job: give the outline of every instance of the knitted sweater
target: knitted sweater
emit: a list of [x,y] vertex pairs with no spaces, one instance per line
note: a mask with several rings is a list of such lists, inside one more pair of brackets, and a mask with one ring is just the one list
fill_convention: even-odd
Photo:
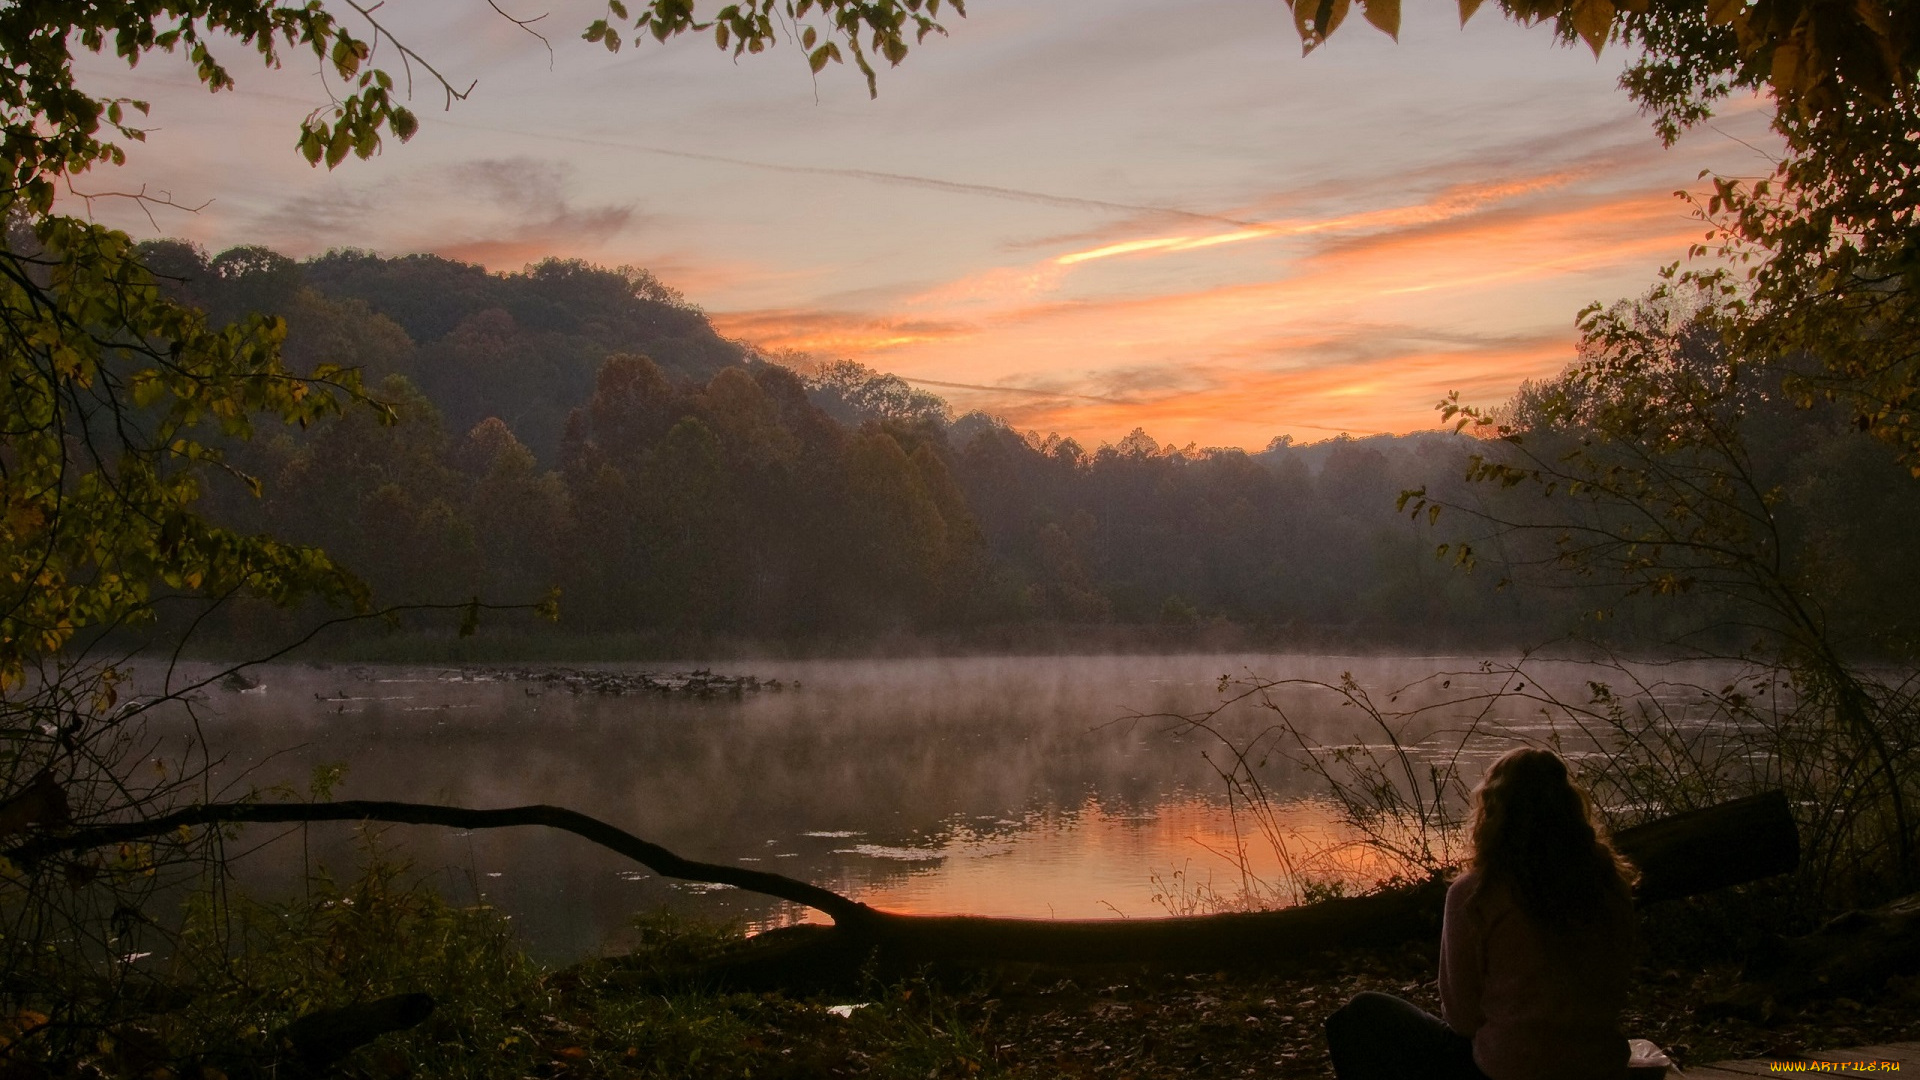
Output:
[[1472,1039],[1474,1061],[1491,1080],[1622,1080],[1629,1050],[1618,1025],[1630,974],[1633,931],[1630,905],[1623,897],[1592,925],[1560,933],[1546,931],[1522,912],[1506,887],[1480,889],[1476,874],[1468,870],[1451,884],[1446,898],[1439,977],[1443,1015],[1450,1028]]

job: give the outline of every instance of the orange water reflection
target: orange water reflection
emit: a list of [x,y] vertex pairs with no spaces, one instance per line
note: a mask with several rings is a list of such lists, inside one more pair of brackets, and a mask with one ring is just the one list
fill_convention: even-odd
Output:
[[[1149,813],[1106,805],[1093,796],[1077,809],[1030,814],[1021,822],[956,823],[942,843],[910,848],[865,845],[850,837],[838,852],[847,862],[837,887],[880,909],[904,913],[1076,919],[1140,918],[1203,913],[1248,902],[1275,907],[1298,901],[1303,886],[1339,883],[1351,890],[1368,888],[1391,875],[1397,867],[1341,821],[1337,807],[1323,800],[1295,799],[1277,805],[1270,820],[1282,844],[1276,845],[1242,805],[1232,811],[1222,802],[1196,796],[1162,802]],[[818,913],[794,911],[787,918],[825,921]]]

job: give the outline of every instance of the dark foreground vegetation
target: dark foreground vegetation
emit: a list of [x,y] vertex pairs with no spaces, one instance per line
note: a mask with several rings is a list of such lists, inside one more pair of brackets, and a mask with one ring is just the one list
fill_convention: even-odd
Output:
[[[156,977],[139,981],[144,1006],[88,1043],[62,1075],[230,1078],[313,1074],[323,1070],[283,1035],[290,1023],[329,1008],[425,990],[437,999],[433,1014],[413,1029],[380,1037],[326,1065],[349,1077],[900,1077],[1324,1077],[1331,1074],[1319,1026],[1325,1017],[1359,989],[1390,990],[1437,1011],[1432,941],[1308,957],[1281,970],[1235,970],[1186,974],[1120,966],[986,969],[962,978],[866,975],[808,993],[730,991],[688,974],[736,945],[734,930],[650,916],[637,923],[632,952],[543,971],[519,954],[509,926],[494,911],[445,905],[378,856],[360,880],[313,882],[309,901],[276,907],[239,903],[194,905],[182,952]],[[1694,1008],[1737,987],[1740,931],[1718,905],[1677,909],[1651,918],[1626,1025],[1629,1034],[1658,1041],[1683,1065],[1739,1057],[1767,1057],[1920,1037],[1920,979],[1898,979],[1868,994],[1824,997],[1769,1016],[1706,1016]],[[27,1049],[46,1036],[40,1016],[24,1013],[11,1022],[10,1043]],[[42,1075],[14,1057],[9,1076]]]

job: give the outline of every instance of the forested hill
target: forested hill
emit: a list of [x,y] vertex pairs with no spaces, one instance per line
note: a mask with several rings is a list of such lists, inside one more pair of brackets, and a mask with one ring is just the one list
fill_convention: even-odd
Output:
[[[1412,520],[1394,505],[1406,488],[1461,506],[1500,496],[1499,485],[1467,485],[1468,460],[1487,444],[1446,433],[1272,444],[1260,452],[1163,446],[1143,430],[1094,448],[1057,436],[1017,432],[989,415],[954,416],[942,399],[851,362],[796,367],[768,362],[716,334],[701,313],[645,271],[552,261],[503,275],[429,256],[393,258],[341,251],[302,263],[256,248],[207,257],[184,243],[149,244],[148,259],[218,320],[257,310],[285,314],[294,363],[354,363],[404,422],[383,426],[365,409],[306,431],[276,430],[234,449],[234,462],[264,481],[265,498],[252,499],[238,483],[215,486],[216,513],[238,525],[321,546],[365,578],[382,602],[523,601],[561,589],[562,632],[640,634],[666,651],[721,640],[847,643],[900,634],[1014,647],[1052,635],[1097,643],[1147,628],[1158,642],[1434,647],[1544,642],[1606,614],[1607,633],[1659,642],[1702,615],[1663,602],[1637,607],[1585,588],[1530,592],[1496,586],[1559,558],[1551,533],[1535,543],[1473,537],[1471,516]],[[1920,510],[1881,482],[1889,461],[1836,415],[1775,409],[1754,452],[1778,477],[1781,522],[1815,547],[1821,572],[1876,582],[1850,591],[1898,614],[1920,590],[1904,541]],[[1883,493],[1884,515],[1834,514],[1831,492]],[[1434,555],[1465,537],[1475,542],[1479,565],[1471,575]],[[1837,529],[1836,521],[1883,519],[1871,529]],[[247,619],[284,618],[255,608]]]
[[289,355],[297,362],[346,359],[363,367],[370,385],[389,375],[402,375],[429,397],[452,430],[463,431],[492,416],[502,420],[547,464],[554,460],[567,413],[590,395],[600,363],[612,352],[643,352],[672,377],[704,379],[746,358],[744,348],[719,336],[700,311],[644,270],[598,268],[573,260],[546,260],[520,273],[500,274],[428,254],[389,258],[343,249],[301,263],[258,246],[233,249],[211,258],[185,242],[164,241],[142,245],[150,266],[221,322],[252,310],[283,314],[290,323]]

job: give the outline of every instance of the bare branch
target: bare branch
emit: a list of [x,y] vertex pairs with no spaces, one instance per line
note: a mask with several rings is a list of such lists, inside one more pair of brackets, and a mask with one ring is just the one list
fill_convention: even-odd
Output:
[[276,823],[341,821],[436,825],[466,830],[536,825],[565,830],[623,855],[666,877],[733,886],[796,903],[826,913],[839,925],[871,921],[876,913],[865,905],[825,889],[778,874],[690,860],[590,816],[560,807],[537,805],[495,809],[474,809],[434,804],[359,800],[321,803],[218,803],[197,805],[147,819],[76,830],[65,835],[41,837],[5,850],[4,857],[27,866],[58,853],[113,845],[172,833],[180,828],[231,823]]
[[374,17],[374,12],[383,4],[377,3],[370,7],[364,6],[354,0],[346,0],[347,4],[365,19],[374,30],[376,43],[383,37],[393,45],[401,54],[408,83],[408,98],[412,97],[412,64],[417,63],[432,76],[442,87],[446,97],[445,108],[450,111],[455,102],[465,100],[477,85],[477,79],[472,81],[465,90],[459,90],[427,60],[402,42]]

